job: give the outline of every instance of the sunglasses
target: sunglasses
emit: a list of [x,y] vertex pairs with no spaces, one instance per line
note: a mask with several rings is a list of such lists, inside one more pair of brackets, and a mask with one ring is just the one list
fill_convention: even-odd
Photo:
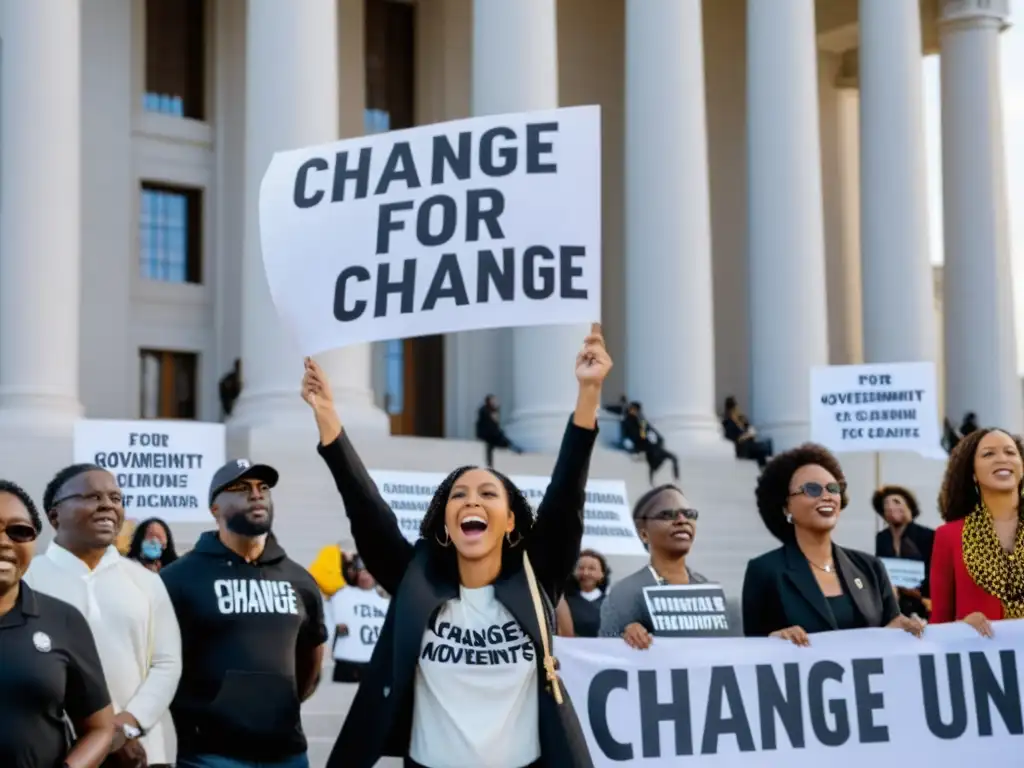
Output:
[[646,519],[667,522],[674,522],[680,515],[685,519],[691,521],[696,521],[700,515],[697,509],[684,508],[682,509],[665,509],[646,516]]
[[8,524],[5,528],[0,528],[0,532],[5,531],[8,537],[13,543],[20,544],[25,544],[34,541],[37,537],[37,533],[33,525],[18,523]]
[[793,496],[802,494],[812,498],[820,498],[825,490],[834,495],[841,496],[845,488],[845,484],[835,482],[831,482],[824,485],[816,482],[807,482],[788,495]]

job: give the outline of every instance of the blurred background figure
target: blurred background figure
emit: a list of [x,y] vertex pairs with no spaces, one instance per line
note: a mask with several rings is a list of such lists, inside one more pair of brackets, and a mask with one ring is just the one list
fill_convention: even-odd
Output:
[[150,518],[135,526],[128,550],[125,554],[129,559],[134,560],[151,571],[158,572],[164,567],[168,566],[178,559],[172,532],[166,522],[159,518]]

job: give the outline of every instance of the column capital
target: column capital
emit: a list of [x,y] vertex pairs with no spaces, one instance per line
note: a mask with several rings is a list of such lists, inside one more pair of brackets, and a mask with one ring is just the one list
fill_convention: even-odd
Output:
[[1002,31],[1010,27],[1010,0],[939,0],[939,16],[938,20],[940,25],[963,24],[995,24]]

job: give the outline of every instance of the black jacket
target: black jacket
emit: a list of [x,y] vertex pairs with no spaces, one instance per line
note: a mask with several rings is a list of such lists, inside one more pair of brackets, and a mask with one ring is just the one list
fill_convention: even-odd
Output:
[[[403,536],[393,511],[387,506],[344,432],[334,443],[317,448],[330,469],[343,500],[357,549],[375,580],[393,597],[374,651],[326,768],[373,768],[381,756],[407,757],[411,735],[414,683],[423,636],[433,615],[444,603],[458,596],[459,583],[440,567],[424,539],[412,545]],[[539,585],[552,606],[559,601],[577,559],[583,531],[583,510],[588,469],[597,432],[570,424],[565,433],[551,481],[537,512],[536,521],[519,548],[506,550],[505,558],[514,557],[525,548],[531,559]],[[547,768],[593,768],[589,755],[574,751],[553,697],[541,683],[538,687],[542,764]],[[501,575],[494,585],[496,597],[522,626],[537,648],[541,648],[541,631],[520,559],[512,568],[507,558]],[[544,681],[542,653],[537,654],[539,681]],[[548,625],[555,624],[552,610]]]
[[260,557],[251,564],[223,545],[214,531],[202,534],[194,549],[160,572],[181,629],[183,665],[179,688],[170,707],[177,735],[179,757],[209,752],[238,759],[276,761],[306,752],[307,746],[301,723],[296,659],[304,659],[326,639],[322,601],[317,584],[303,567],[290,560],[271,533]]
[[[743,625],[745,635],[749,637],[766,636],[773,632],[793,626],[800,626],[808,633],[831,631],[837,629],[834,617],[806,559],[794,542],[750,560],[745,575],[742,597]],[[833,559],[845,593],[849,594],[866,627],[884,627],[900,614],[896,596],[883,565],[878,559],[868,554],[833,544]]]

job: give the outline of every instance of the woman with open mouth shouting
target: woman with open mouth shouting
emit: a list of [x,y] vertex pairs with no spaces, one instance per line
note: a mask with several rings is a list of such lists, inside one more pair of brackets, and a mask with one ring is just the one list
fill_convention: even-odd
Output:
[[576,358],[575,371],[579,386],[575,412],[567,425],[551,481],[535,515],[521,491],[503,474],[478,467],[457,468],[439,485],[427,509],[416,544],[409,543],[343,430],[326,376],[316,362],[307,359],[302,394],[314,411],[320,436],[318,450],[329,467],[342,498],[355,543],[371,574],[393,598],[369,664],[328,763],[328,768],[372,768],[381,756],[403,757],[410,768],[593,768],[584,737],[550,654],[556,606],[576,563],[582,537],[585,487],[596,434],[602,384],[612,366],[599,326],[595,323]]
[[925,627],[919,619],[902,616],[893,587],[880,560],[872,555],[838,546],[831,540],[841,512],[848,502],[845,477],[835,456],[822,446],[807,444],[775,456],[767,465],[759,479],[756,492],[758,510],[768,530],[784,545],[750,561],[745,575],[742,598],[744,632],[746,636],[773,636],[804,646],[809,644],[808,634],[838,630],[885,627],[898,628],[920,637]]

